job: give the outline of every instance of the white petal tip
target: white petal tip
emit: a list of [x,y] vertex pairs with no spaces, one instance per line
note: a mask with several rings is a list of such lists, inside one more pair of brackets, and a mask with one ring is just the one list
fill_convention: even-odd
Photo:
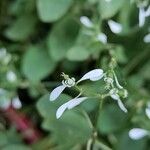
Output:
[[60,106],[57,110],[56,114],[56,118],[59,119],[65,111],[67,109],[68,103],[68,102]]
[[121,32],[122,30],[122,25],[121,24],[116,22],[112,20],[110,20],[109,19],[108,24],[112,32],[117,34]]
[[126,113],[128,112],[124,105],[120,99],[118,99],[118,104],[121,110]]
[[134,128],[130,130],[129,133],[129,137],[134,140],[139,140],[146,136],[147,134],[148,136],[148,131],[144,129],[138,128]]
[[146,108],[145,111],[146,115],[150,120],[150,108]]
[[85,16],[81,16],[80,18],[80,22],[85,26],[89,28],[93,27],[93,24],[89,18]]
[[66,87],[65,85],[62,85],[57,87],[50,93],[50,97],[49,100],[51,101],[55,101],[63,91]]
[[105,44],[107,43],[107,36],[103,33],[101,33],[97,35],[97,40]]
[[145,36],[143,40],[145,43],[150,43],[150,33],[146,35]]
[[88,79],[92,81],[96,81],[101,79],[103,76],[103,70],[101,69],[96,69],[92,70],[85,74],[77,83],[82,82],[80,81],[88,80]]

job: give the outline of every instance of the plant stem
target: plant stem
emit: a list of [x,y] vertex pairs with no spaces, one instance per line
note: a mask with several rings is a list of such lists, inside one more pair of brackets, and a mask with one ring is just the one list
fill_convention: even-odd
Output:
[[82,111],[89,124],[90,127],[93,131],[94,127],[91,120],[86,111],[82,110],[84,111]]
[[103,104],[104,99],[102,98],[101,98],[98,108],[96,116],[95,127],[96,129],[97,127],[98,121],[100,112],[101,112]]
[[95,142],[97,146],[103,150],[113,150],[101,142],[97,140],[95,141],[97,142]]

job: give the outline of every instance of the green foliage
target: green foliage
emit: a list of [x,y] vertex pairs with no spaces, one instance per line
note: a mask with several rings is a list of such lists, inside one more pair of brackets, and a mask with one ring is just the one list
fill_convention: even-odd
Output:
[[113,16],[123,7],[124,3],[125,0],[113,0],[109,2],[105,1],[107,0],[102,0],[100,1],[99,2],[99,7],[98,5],[99,9],[99,12],[102,18],[105,19],[111,18]]
[[116,148],[118,150],[126,150],[128,147],[129,150],[133,150],[133,149],[137,150],[141,150],[146,149],[146,140],[144,139],[136,141],[131,140],[128,136],[128,133],[126,132],[124,132],[120,138],[119,136],[120,141],[119,139],[118,144]]
[[105,107],[104,107],[99,116],[98,125],[97,125],[100,132],[106,134],[114,132],[120,129],[125,126],[127,119],[126,115],[119,109],[118,108],[116,105],[109,105]]
[[[0,149],[5,150],[69,150],[79,150],[86,149],[86,147],[92,141],[93,150],[110,150],[110,148],[117,150],[148,150],[150,146],[149,142],[150,138],[147,136],[139,140],[132,140],[128,134],[131,128],[141,128],[150,131],[150,120],[145,111],[150,100],[150,50],[150,42],[145,42],[145,36],[150,34],[150,30],[149,26],[150,22],[149,16],[145,18],[145,22],[143,26],[139,27],[139,8],[143,2],[145,12],[150,7],[150,0],[12,0],[1,0],[0,3],[0,97]],[[86,81],[78,84],[78,87],[66,88],[63,94],[54,102],[49,102],[49,93],[56,87],[62,84],[63,78],[59,75],[63,72],[73,77],[78,81],[84,74],[93,69],[97,68],[101,68],[111,76],[113,75],[108,73],[113,64],[120,84],[128,90],[128,97],[125,99],[121,99],[129,112],[125,114],[118,108],[117,101],[110,98],[105,98],[102,106],[102,110],[98,113],[101,101],[108,93],[104,79],[96,82]],[[14,120],[10,121],[7,117],[7,106],[11,103],[14,98],[19,96],[22,103],[22,108],[15,113],[28,117],[35,126],[35,130],[38,130],[42,136],[34,143],[27,143],[22,135],[27,135],[22,131],[18,131],[15,125]],[[63,115],[60,119],[56,119],[56,111],[60,106],[78,95],[80,90],[82,95],[90,98],[84,101],[81,105],[73,109],[65,111]],[[118,33],[113,32],[108,23],[109,19],[121,24],[122,30]],[[86,16],[88,20],[81,21],[81,16]],[[13,76],[10,76],[10,70],[16,78],[12,83]],[[106,37],[100,37],[103,33]]]
[[43,22],[51,22],[55,21],[59,19],[67,12],[73,1],[74,0],[37,0],[37,6],[39,17]]
[[74,47],[73,47],[69,50],[67,54],[67,58],[72,61],[81,61],[85,60],[89,57],[89,53],[85,48],[85,47],[80,46],[76,46]]
[[52,72],[53,71],[55,67],[55,63],[52,61],[48,55],[48,54],[43,47],[33,46],[31,46],[25,54],[23,58],[22,66],[22,70],[26,77],[31,80],[34,81],[38,81],[42,79]]
[[[36,19],[35,16],[29,15],[24,15],[26,16],[22,16],[12,22],[13,23],[9,25],[11,26],[7,28],[4,34],[5,34],[6,37],[11,40],[16,41],[23,41],[30,37],[34,32],[35,27],[36,23]],[[21,32],[20,30],[21,28]]]
[[59,120],[56,119],[56,114],[55,116],[56,111],[60,105],[64,103],[67,99],[71,99],[70,97],[66,95],[62,95],[57,101],[57,102],[50,103],[49,100],[49,95],[46,95],[41,98],[40,99],[37,104],[37,107],[40,113],[44,119],[42,126],[47,130],[51,131],[53,136],[53,140],[55,141],[62,146],[63,145],[66,147],[74,146],[72,145],[82,144],[86,142],[90,136],[91,134],[91,130],[88,124],[88,123],[78,110],[75,111],[65,112],[64,116]]
[[75,42],[77,34],[78,34],[79,26],[76,21],[71,18],[72,17],[67,17],[60,21],[61,22],[56,23],[54,27],[49,35],[47,45],[48,43],[49,52],[52,57],[55,61],[59,61],[65,58],[67,52],[72,46]]

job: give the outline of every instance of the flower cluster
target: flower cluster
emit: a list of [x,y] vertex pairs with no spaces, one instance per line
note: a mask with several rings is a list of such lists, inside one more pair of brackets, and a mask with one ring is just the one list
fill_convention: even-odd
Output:
[[[55,101],[65,89],[66,88],[78,87],[76,86],[81,82],[86,80],[97,81],[103,78],[106,84],[106,89],[107,87],[108,92],[106,95],[111,97],[112,99],[116,100],[120,108],[125,112],[127,112],[127,110],[123,104],[121,100],[121,97],[126,98],[127,96],[127,91],[120,85],[114,72],[113,70],[113,77],[110,77],[108,73],[103,73],[105,72],[101,69],[95,69],[91,71],[90,71],[83,76],[80,80],[76,81],[75,78],[69,76],[63,73],[62,75],[64,79],[62,82],[62,85],[61,85],[57,87],[51,92],[50,97],[50,101]],[[87,97],[80,97],[82,93],[81,90],[79,94],[77,97],[76,97],[65,103],[61,106],[58,109],[56,113],[56,117],[57,119],[60,118],[66,109],[71,109],[78,105],[87,99],[89,98]],[[115,81],[116,87],[114,84]]]
[[[57,87],[51,92],[50,97],[50,101],[52,101],[56,100],[59,96],[65,89],[66,88],[70,88],[75,86],[81,82],[85,80],[89,80],[94,81],[100,80],[103,76],[104,74],[102,69],[95,69],[85,74],[81,79],[76,82],[75,79],[76,78],[71,78],[67,75],[63,73],[62,75],[64,78],[63,82],[62,80],[62,85],[61,85]],[[59,107],[56,113],[56,117],[59,118],[60,118],[63,113],[66,109],[71,109],[76,106],[80,104],[82,102],[88,98],[89,97],[80,97],[81,94],[80,93],[77,97],[71,100]]]
[[124,87],[120,85],[118,81],[117,77],[114,71],[113,70],[109,71],[109,72],[105,74],[104,80],[106,84],[106,90],[108,90],[109,96],[113,99],[117,101],[118,105],[122,111],[124,111],[126,114],[127,110],[123,104],[121,100],[121,96],[122,98],[126,98],[128,95],[128,94],[127,90],[123,88]]

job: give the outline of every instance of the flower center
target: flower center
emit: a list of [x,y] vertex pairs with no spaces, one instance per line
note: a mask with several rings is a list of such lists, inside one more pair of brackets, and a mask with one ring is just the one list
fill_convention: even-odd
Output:
[[71,87],[75,85],[75,78],[69,78],[67,79],[62,81],[62,84],[68,86],[66,87]]

